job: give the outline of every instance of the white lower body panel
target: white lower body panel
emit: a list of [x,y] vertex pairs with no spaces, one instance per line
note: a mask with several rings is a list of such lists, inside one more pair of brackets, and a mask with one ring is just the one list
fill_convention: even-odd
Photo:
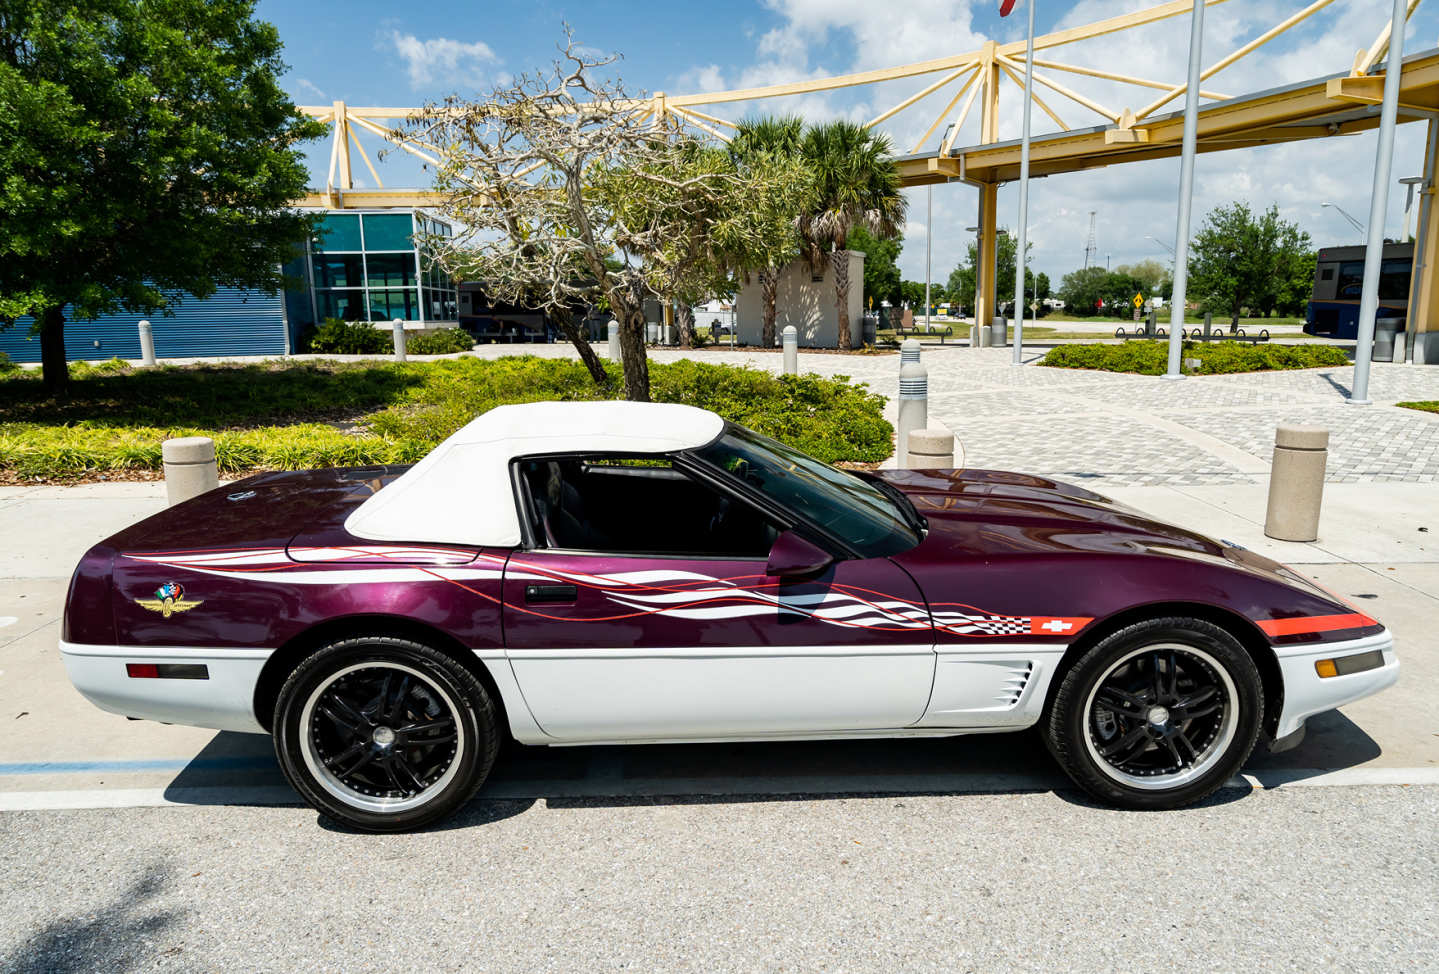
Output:
[[[1284,699],[1275,736],[1281,739],[1298,730],[1307,718],[1371,695],[1394,684],[1398,678],[1400,665],[1394,651],[1392,635],[1386,630],[1375,635],[1349,641],[1275,647],[1284,683]],[[1383,665],[1352,674],[1321,678],[1314,667],[1317,660],[1338,658],[1376,650],[1383,653]]]
[[[188,647],[134,647],[73,644],[62,642],[59,648],[71,682],[82,695],[100,709],[129,717],[249,733],[266,733],[254,714],[254,696],[259,674],[273,651],[269,649],[215,649]],[[204,664],[210,678],[202,680],[186,679],[131,678],[127,675],[126,663]]]
[[930,644],[915,645],[832,647],[705,647],[670,649],[511,650],[508,654],[519,689],[534,719],[550,743],[592,743],[625,740],[699,740],[818,736],[865,731],[889,731],[913,725],[924,713],[933,681],[935,655]]

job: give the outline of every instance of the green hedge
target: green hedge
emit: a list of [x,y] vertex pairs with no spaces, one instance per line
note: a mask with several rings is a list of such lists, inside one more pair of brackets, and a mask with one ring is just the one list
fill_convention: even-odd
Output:
[[[41,398],[38,380],[28,373],[0,376],[0,401],[10,422],[0,423],[0,471],[21,477],[67,478],[108,471],[160,469],[160,441],[171,436],[204,435],[215,437],[220,468],[226,472],[416,461],[461,425],[498,404],[547,400],[592,400],[617,397],[621,382],[617,365],[611,365],[611,385],[601,390],[575,360],[527,356],[485,360],[469,357],[423,363],[268,363],[250,366],[202,366],[133,370],[124,365],[72,366],[72,396],[61,403]],[[651,365],[653,399],[695,405],[786,441],[826,461],[879,462],[891,454],[892,428],[883,418],[884,398],[840,377],[778,376],[753,368],[686,361]],[[318,416],[346,418],[349,430],[313,421]]]
[[1439,401],[1407,401],[1397,403],[1398,406],[1415,410],[1439,413]]
[[[1324,345],[1253,344],[1229,341],[1206,343],[1185,341],[1182,356],[1201,360],[1197,374],[1218,374],[1339,366],[1351,363],[1348,354],[1340,348]],[[1159,375],[1167,371],[1168,345],[1161,341],[1130,341],[1120,344],[1068,344],[1053,347],[1039,364],[1052,367]]]

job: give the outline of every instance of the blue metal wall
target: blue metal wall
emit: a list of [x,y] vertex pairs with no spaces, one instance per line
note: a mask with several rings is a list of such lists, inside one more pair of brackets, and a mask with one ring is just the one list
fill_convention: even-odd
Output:
[[[65,331],[67,357],[72,360],[140,359],[137,324],[143,317],[151,321],[157,359],[254,355],[282,355],[285,350],[284,293],[273,295],[222,287],[204,301],[187,295],[172,315],[119,313],[90,321],[66,320]],[[40,362],[40,336],[30,333],[31,320],[26,317],[0,332],[0,350],[16,362]]]

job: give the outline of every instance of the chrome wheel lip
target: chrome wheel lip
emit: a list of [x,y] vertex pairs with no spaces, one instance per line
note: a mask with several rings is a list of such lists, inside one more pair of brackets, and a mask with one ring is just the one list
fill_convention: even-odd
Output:
[[[1184,787],[1205,776],[1221,761],[1237,733],[1240,707],[1237,689],[1229,672],[1213,655],[1193,645],[1175,642],[1160,642],[1145,645],[1127,653],[1106,668],[1089,690],[1082,714],[1083,725],[1082,732],[1087,753],[1102,773],[1113,780],[1132,788],[1147,791],[1165,791]],[[1146,653],[1172,651],[1193,657],[1212,669],[1219,679],[1224,695],[1225,708],[1218,732],[1193,764],[1176,772],[1160,775],[1133,775],[1116,768],[1100,753],[1091,731],[1092,717],[1097,695],[1114,672],[1130,661]]]
[[[383,815],[399,814],[423,806],[445,790],[458,774],[468,746],[465,730],[460,720],[460,710],[452,696],[432,678],[415,668],[399,662],[373,660],[347,666],[327,676],[309,694],[300,715],[301,752],[305,763],[316,782],[330,795],[352,809]],[[344,676],[362,669],[388,669],[408,674],[417,679],[440,698],[449,709],[456,730],[456,748],[449,765],[439,779],[415,795],[404,798],[391,798],[366,795],[348,786],[325,766],[318,753],[311,728],[315,706],[327,690]]]

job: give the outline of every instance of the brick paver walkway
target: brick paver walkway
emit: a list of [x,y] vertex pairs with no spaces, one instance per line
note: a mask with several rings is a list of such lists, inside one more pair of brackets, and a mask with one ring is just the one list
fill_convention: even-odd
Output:
[[[1297,371],[1192,377],[1177,382],[1155,377],[1038,367],[1009,365],[1011,350],[926,346],[922,359],[929,372],[930,416],[952,429],[963,442],[968,466],[1015,469],[1088,484],[1215,484],[1256,482],[1266,474],[1277,423],[1294,421],[1330,429],[1329,482],[1402,481],[1439,482],[1439,415],[1397,408],[1395,401],[1439,399],[1439,367],[1375,363],[1371,372],[1370,395],[1376,405],[1359,407],[1344,404],[1354,376],[1352,366]],[[848,375],[892,399],[897,393],[898,354],[841,356],[800,352],[800,371]],[[778,370],[782,361],[778,353],[706,350],[690,354],[704,361],[731,362]],[[525,352],[549,355],[573,355],[567,345],[523,347]],[[482,346],[479,354],[490,357],[522,351],[517,346]],[[667,361],[681,356],[677,350],[654,350],[654,361]]]

